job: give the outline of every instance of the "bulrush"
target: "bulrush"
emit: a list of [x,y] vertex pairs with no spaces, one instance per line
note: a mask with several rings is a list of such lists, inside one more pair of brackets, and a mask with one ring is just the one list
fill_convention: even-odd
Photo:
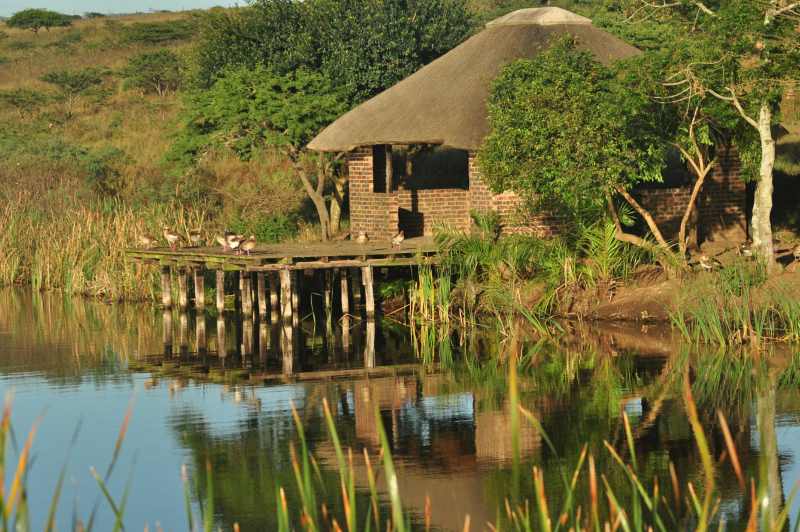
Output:
[[157,239],[151,235],[147,234],[141,234],[138,238],[140,245],[146,248],[151,248],[157,243]]
[[168,226],[164,226],[163,231],[163,235],[168,244],[172,250],[175,250],[178,243],[180,239],[180,235],[174,231],[169,228]]

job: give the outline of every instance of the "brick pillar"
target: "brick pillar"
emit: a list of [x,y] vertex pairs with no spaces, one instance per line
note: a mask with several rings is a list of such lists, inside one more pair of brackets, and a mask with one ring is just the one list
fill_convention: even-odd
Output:
[[347,154],[347,164],[349,176],[349,195],[351,234],[355,235],[362,231],[366,232],[370,239],[377,240],[391,238],[398,232],[398,202],[396,193],[375,193],[373,187],[373,155],[371,146],[357,148]]
[[700,242],[726,240],[735,242],[744,240],[747,236],[746,203],[746,185],[741,176],[741,162],[734,146],[720,148],[718,154],[718,163],[712,173],[708,176],[699,200],[699,232]]

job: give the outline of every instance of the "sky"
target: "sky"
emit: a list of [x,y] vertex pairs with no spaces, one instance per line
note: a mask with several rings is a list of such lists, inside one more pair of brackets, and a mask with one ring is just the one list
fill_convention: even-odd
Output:
[[44,8],[68,14],[82,14],[86,12],[117,13],[144,12],[151,10],[183,10],[199,8],[207,8],[215,6],[230,6],[235,4],[244,5],[246,1],[224,0],[0,0],[0,16],[7,17],[20,10],[30,8]]

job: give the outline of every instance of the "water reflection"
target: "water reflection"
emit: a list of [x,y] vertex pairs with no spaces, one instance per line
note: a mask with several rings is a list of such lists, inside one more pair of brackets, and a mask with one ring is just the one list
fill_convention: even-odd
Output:
[[[35,527],[40,529],[67,442],[80,418],[85,420],[68,473],[74,480],[65,491],[58,522],[70,524],[74,500],[78,516],[87,516],[98,493],[85,471],[108,464],[127,404],[136,395],[134,413],[111,490],[118,496],[124,488],[126,470],[135,471],[127,515],[130,529],[158,521],[167,530],[186,529],[179,466],[188,464],[195,511],[206,497],[205,467],[210,462],[214,477],[213,500],[217,525],[228,531],[236,521],[246,530],[270,530],[276,526],[275,486],[285,486],[292,508],[299,504],[288,448],[297,439],[289,404],[296,405],[326,488],[326,502],[333,515],[342,515],[335,455],[322,420],[322,399],[332,405],[338,432],[357,457],[365,448],[375,460],[379,448],[376,407],[395,456],[404,503],[419,525],[429,500],[433,525],[460,531],[468,513],[475,531],[496,520],[506,498],[521,502],[533,493],[530,467],[542,465],[549,494],[556,501],[563,496],[559,465],[570,471],[587,442],[598,467],[624,501],[629,480],[604,450],[604,440],[621,449],[625,447],[622,412],[631,419],[641,477],[671,487],[670,462],[679,478],[702,484],[700,463],[679,390],[684,368],[690,372],[702,422],[709,429],[712,454],[719,459],[727,450],[716,416],[719,408],[729,421],[745,475],[759,481],[759,500],[778,501],[761,515],[775,516],[800,474],[800,402],[798,357],[791,352],[752,357],[682,348],[667,331],[609,326],[601,329],[576,327],[559,346],[532,337],[521,340],[519,368],[520,403],[540,420],[554,448],[532,424],[521,424],[516,469],[507,370],[502,355],[505,339],[498,333],[454,335],[433,326],[410,336],[406,330],[349,316],[333,322],[335,340],[331,341],[327,323],[307,320],[291,331],[289,343],[277,312],[265,319],[257,312],[243,322],[228,315],[162,313],[138,306],[114,306],[4,290],[0,294],[0,389],[17,391],[13,422],[22,435],[44,409],[47,413],[35,446],[37,459],[29,484]],[[727,529],[744,529],[751,499],[726,460],[719,460],[715,467]],[[366,509],[367,475],[363,460],[354,460],[361,507]],[[114,519],[103,508],[96,528],[110,529]],[[582,507],[588,508],[588,486],[578,485]],[[675,503],[685,511],[685,491]],[[797,500],[790,517],[796,523]]]

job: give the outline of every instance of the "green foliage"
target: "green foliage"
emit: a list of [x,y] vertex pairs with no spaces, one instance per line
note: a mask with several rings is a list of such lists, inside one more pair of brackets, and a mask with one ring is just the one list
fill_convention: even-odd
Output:
[[138,22],[128,25],[124,25],[120,27],[120,39],[122,43],[127,44],[162,45],[173,42],[191,39],[194,35],[196,31],[196,24],[191,20],[182,19],[159,22]]
[[60,49],[78,44],[82,41],[82,34],[78,31],[70,31],[62,36],[62,37],[50,43],[45,46],[47,48],[55,48]]
[[335,0],[257,0],[248,9],[212,12],[203,16],[200,42],[198,47],[196,79],[201,86],[210,86],[219,73],[232,66],[249,66],[262,65],[282,75],[302,67],[322,73],[343,89],[347,101],[351,106],[394,84],[461,42],[472,30],[472,21],[464,0],[439,0],[378,2],[374,0],[349,0],[342,2]]
[[0,55],[0,65],[2,65],[6,64],[10,62],[10,60],[8,57]]
[[88,12],[84,13],[84,18],[89,19],[105,18],[107,15],[103,13],[97,12]]
[[127,88],[135,88],[147,93],[155,93],[162,95],[178,89],[182,80],[182,64],[178,55],[169,50],[164,49],[153,52],[142,53],[131,58],[122,72]]
[[0,91],[0,105],[12,107],[23,117],[35,114],[47,101],[47,96],[40,92],[31,89],[21,88]]
[[75,17],[59,13],[45,9],[26,9],[16,13],[6,21],[6,25],[13,28],[28,29],[36,33],[42,28],[49,29],[53,27],[63,27],[70,26]]
[[73,96],[82,93],[92,87],[101,84],[104,78],[105,71],[101,69],[91,67],[79,70],[58,70],[49,72],[42,76],[41,80],[54,85],[60,89],[64,95]]
[[665,155],[663,138],[659,136],[658,110],[645,95],[625,85],[613,71],[597,62],[589,53],[578,50],[572,39],[562,39],[531,60],[516,61],[504,69],[493,85],[489,105],[491,131],[479,153],[479,163],[489,185],[496,192],[511,189],[521,194],[533,206],[545,205],[567,219],[594,220],[606,209],[606,195],[618,188],[628,189],[638,183],[659,180]]
[[279,75],[263,67],[231,69],[220,76],[209,90],[192,92],[186,99],[186,127],[170,154],[173,161],[190,161],[210,146],[227,146],[243,158],[249,158],[254,150],[267,145],[295,149],[301,148],[322,128],[346,110],[340,93],[324,75],[301,69],[289,74]]
[[296,216],[285,214],[263,214],[252,219],[236,219],[229,224],[229,229],[235,232],[248,235],[253,234],[260,243],[277,243],[288,240],[296,236],[298,232],[298,226]]

